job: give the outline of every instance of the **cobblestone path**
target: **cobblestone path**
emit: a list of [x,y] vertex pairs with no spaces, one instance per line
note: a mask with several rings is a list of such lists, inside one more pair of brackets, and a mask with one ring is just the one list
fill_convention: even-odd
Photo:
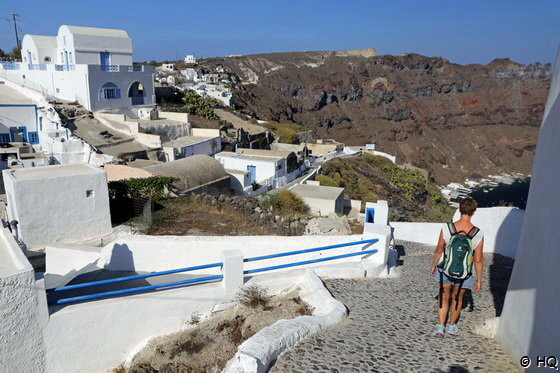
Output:
[[436,319],[438,284],[427,275],[433,249],[410,243],[400,243],[402,265],[399,269],[402,275],[397,279],[329,280],[325,283],[334,296],[345,304],[349,310],[348,318],[340,324],[307,338],[279,358],[270,371],[274,373],[311,372],[486,372],[517,372],[519,366],[512,362],[497,342],[475,335],[472,329],[485,320],[496,316],[497,309],[501,310],[504,295],[511,270],[512,261],[504,257],[485,254],[485,277],[482,291],[470,297],[471,301],[462,312],[460,324],[461,336],[438,338],[430,336]]

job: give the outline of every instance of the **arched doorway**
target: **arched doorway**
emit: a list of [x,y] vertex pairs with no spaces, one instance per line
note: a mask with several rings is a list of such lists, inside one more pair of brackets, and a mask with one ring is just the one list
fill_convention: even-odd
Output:
[[132,105],[143,105],[144,103],[144,89],[143,85],[139,82],[134,82],[129,89],[128,96],[129,98],[130,96]]

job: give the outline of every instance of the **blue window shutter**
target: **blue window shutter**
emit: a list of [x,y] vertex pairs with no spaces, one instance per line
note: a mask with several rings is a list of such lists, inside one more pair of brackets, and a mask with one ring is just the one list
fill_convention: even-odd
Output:
[[115,89],[115,98],[120,99],[121,97],[120,89],[116,88],[118,89]]

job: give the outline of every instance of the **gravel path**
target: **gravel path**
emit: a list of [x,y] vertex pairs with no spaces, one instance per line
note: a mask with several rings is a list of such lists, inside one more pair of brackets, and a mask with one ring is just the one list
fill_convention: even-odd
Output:
[[401,276],[395,279],[327,280],[326,285],[336,298],[342,301],[349,309],[349,317],[339,325],[311,336],[280,357],[270,371],[274,373],[309,372],[462,372],[512,372],[520,369],[509,358],[497,342],[475,335],[472,329],[485,320],[496,316],[501,310],[504,295],[513,263],[510,259],[490,254],[485,254],[485,278],[482,291],[463,309],[460,324],[461,336],[454,338],[448,337],[441,339],[432,337],[431,332],[436,319],[437,303],[435,299],[438,291],[437,283],[426,275],[432,256],[431,248],[411,243],[401,243],[398,247],[401,254]]

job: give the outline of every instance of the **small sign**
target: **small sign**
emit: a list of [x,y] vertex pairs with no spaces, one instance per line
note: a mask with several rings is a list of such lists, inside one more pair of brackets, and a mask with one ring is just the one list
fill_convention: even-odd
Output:
[[365,146],[366,150],[372,151],[375,150],[375,144],[366,144]]

